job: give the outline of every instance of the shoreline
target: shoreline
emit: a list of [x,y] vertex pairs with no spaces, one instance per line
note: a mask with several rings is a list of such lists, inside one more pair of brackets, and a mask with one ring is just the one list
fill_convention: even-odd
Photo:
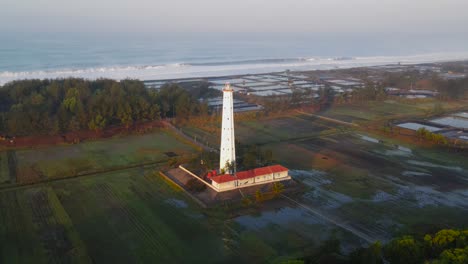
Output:
[[457,53],[448,55],[436,55],[432,54],[408,56],[387,56],[340,58],[298,59],[297,63],[263,63],[232,64],[228,62],[217,65],[189,64],[177,63],[161,65],[131,66],[108,66],[92,68],[76,69],[50,70],[41,70],[21,72],[4,71],[0,73],[0,86],[12,81],[22,80],[41,79],[81,78],[89,80],[95,80],[100,78],[117,80],[130,79],[134,79],[146,82],[177,80],[207,79],[251,75],[255,75],[275,73],[281,73],[289,70],[292,72],[307,72],[341,70],[360,68],[369,68],[401,65],[402,66],[408,66],[457,62],[463,62],[468,60],[468,53]]
[[422,66],[434,66],[445,63],[462,63],[468,61],[468,58],[464,59],[456,60],[448,60],[433,62],[426,62],[404,63],[395,63],[374,65],[364,66],[359,66],[343,67],[327,69],[320,69],[292,70],[286,69],[278,71],[273,71],[254,73],[241,73],[235,74],[217,75],[203,76],[185,77],[177,78],[155,79],[137,79],[144,83],[159,82],[182,81],[195,81],[206,80],[229,79],[243,77],[253,76],[270,75],[279,74],[283,74],[288,71],[292,73],[310,73],[331,71],[335,71],[355,69],[380,69],[383,67],[399,67]]

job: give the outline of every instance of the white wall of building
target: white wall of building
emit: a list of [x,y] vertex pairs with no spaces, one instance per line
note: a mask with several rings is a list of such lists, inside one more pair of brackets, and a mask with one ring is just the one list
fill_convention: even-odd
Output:
[[233,180],[235,181],[231,181],[222,183],[218,183],[214,181],[212,181],[212,185],[219,190],[227,190],[231,189],[236,188],[237,180]]
[[278,181],[283,180],[289,178],[288,171],[284,171],[282,172],[278,172],[261,175],[254,177],[246,179],[240,179],[222,183],[218,183],[214,181],[212,181],[212,185],[220,191],[227,190],[229,190],[237,188],[247,187],[250,185],[255,185],[270,182]]

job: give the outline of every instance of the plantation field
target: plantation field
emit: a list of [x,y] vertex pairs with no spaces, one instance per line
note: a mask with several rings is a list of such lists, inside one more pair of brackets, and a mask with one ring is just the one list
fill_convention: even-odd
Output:
[[[235,129],[235,138],[243,144],[257,144],[261,145],[305,138],[316,137],[324,133],[336,133],[337,125],[311,116],[298,114],[294,116],[283,117],[260,120],[244,120],[236,122]],[[219,131],[215,133],[205,130],[205,127],[186,126],[181,128],[184,133],[197,141],[215,148],[219,148],[220,140]],[[341,130],[344,128],[338,128]]]
[[2,213],[0,219],[0,263],[135,263],[139,262],[152,263],[209,263],[218,262],[227,256],[222,239],[222,224],[220,230],[215,222],[203,216],[197,207],[181,192],[176,190],[151,171],[136,169],[129,171],[85,178],[76,178],[45,186],[0,192],[0,209]]
[[275,142],[282,142],[294,139],[306,138],[320,135],[321,132],[330,129],[332,129],[337,125],[304,115],[296,115],[298,116],[284,117],[259,121],[242,121],[236,124],[236,138],[245,144],[263,144]]
[[[377,137],[309,115],[297,115],[257,121],[240,121],[236,123],[236,139],[245,144],[258,144],[262,148],[272,150],[275,161],[291,169],[291,175],[297,180],[305,184],[310,190],[300,197],[297,201],[353,229],[361,232],[373,238],[385,241],[412,228],[419,231],[426,231],[433,228],[446,228],[450,227],[465,228],[468,221],[468,166],[466,154],[453,152],[438,147],[428,148],[418,147],[381,136]],[[344,109],[331,109],[337,113],[369,120],[387,115],[405,113],[415,114],[424,112],[418,107],[407,106],[399,108],[391,102],[378,107],[375,115],[362,111],[356,108],[354,112],[348,112]],[[294,223],[300,226],[305,226],[308,218],[304,217],[304,222]]]
[[378,102],[369,102],[352,104],[336,105],[325,111],[321,115],[347,122],[361,123],[368,121],[395,118],[393,119],[415,116],[423,116],[432,112],[437,105],[442,109],[446,111],[451,111],[466,107],[466,103],[462,102],[453,102],[437,101],[429,99],[422,101],[394,101],[390,100]]
[[10,181],[10,174],[8,164],[8,159],[7,152],[0,152],[0,185],[7,183]]
[[[279,144],[274,151],[277,159],[285,161],[289,167],[300,169],[291,172],[295,178],[310,187],[311,191],[305,193],[300,200],[307,205],[344,222],[372,237],[385,241],[395,235],[409,230],[424,231],[435,228],[465,227],[468,222],[468,164],[455,153],[436,153],[423,149],[408,149],[375,141],[370,137],[363,137],[354,133],[329,136],[285,145]],[[297,157],[289,158],[296,153]]]
[[196,127],[191,126],[189,127],[184,127],[182,128],[182,132],[188,135],[195,140],[201,143],[214,148],[219,148],[220,140],[220,135],[212,133]]
[[339,238],[348,251],[362,245],[362,241],[351,233],[325,221],[301,208],[279,201],[254,214],[235,215],[234,219],[225,214],[224,206],[208,209],[201,209],[184,193],[162,179],[154,170],[135,168],[129,170],[86,177],[68,179],[39,186],[0,191],[0,256],[0,263],[221,263],[240,263],[277,262],[301,257],[318,249],[325,239]]
[[[340,239],[343,252],[349,252],[371,240],[387,241],[394,236],[411,233],[426,233],[445,228],[468,228],[468,166],[466,154],[447,151],[442,148],[423,148],[363,132],[309,115],[295,115],[250,121],[243,119],[236,121],[236,139],[243,144],[258,144],[260,148],[272,150],[274,160],[290,169],[290,175],[303,186],[304,193],[287,194],[282,198],[263,204],[256,209],[239,207],[228,203],[203,210],[183,192],[160,178],[155,172],[158,162],[167,162],[172,154],[186,157],[194,153],[196,148],[165,130],[145,135],[131,136],[65,146],[0,152],[0,187],[6,181],[24,183],[75,176],[100,171],[99,174],[48,182],[30,186],[0,190],[0,263],[220,263],[275,263],[314,254],[324,241],[333,238]],[[432,103],[399,106],[403,103],[386,102],[381,105],[368,105],[369,110],[355,106],[332,107],[325,115],[348,122],[362,122],[405,113],[419,114],[433,107]],[[183,132],[202,142],[217,146],[220,137],[209,127],[182,127]],[[151,162],[152,166],[131,166]],[[376,113],[368,113],[375,108]]]
[[180,140],[165,130],[143,135],[135,135],[124,137],[104,140],[84,142],[80,144],[72,145],[55,146],[37,149],[16,150],[17,183],[26,183],[37,182],[43,180],[70,177],[100,171],[146,163],[151,163],[164,162],[170,158],[165,152],[172,152],[179,156],[189,155],[195,150],[192,146]]

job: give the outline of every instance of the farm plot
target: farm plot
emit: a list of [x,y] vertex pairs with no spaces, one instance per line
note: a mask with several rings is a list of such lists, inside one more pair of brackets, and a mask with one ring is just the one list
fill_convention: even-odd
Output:
[[386,101],[384,102],[370,102],[358,104],[335,105],[324,113],[322,114],[325,116],[337,119],[348,122],[360,122],[374,120],[382,118],[387,118],[390,116],[401,116],[416,115],[424,113],[424,109],[418,107],[417,104],[411,104],[401,103],[393,101]]
[[236,136],[242,143],[249,144],[261,144],[278,142],[310,137],[317,136],[324,131],[334,128],[336,125],[328,123],[324,121],[315,119],[302,115],[298,116],[294,116],[258,121],[243,121],[236,124]]
[[[409,230],[424,231],[453,227],[463,228],[468,220],[468,167],[453,153],[438,153],[431,150],[419,149],[413,150],[391,144],[387,145],[371,138],[351,133],[308,140],[288,145],[297,155],[290,159],[292,155],[285,146],[279,146],[275,154],[279,153],[282,160],[293,163],[294,168],[302,168],[303,170],[290,172],[297,179],[312,188],[301,197],[301,202],[339,219],[355,229],[375,238],[386,240],[397,234],[405,233]],[[294,162],[303,162],[298,166]],[[444,161],[452,158],[452,162]]]
[[16,152],[18,167],[17,178],[19,183],[29,183],[54,178],[61,178],[110,169],[123,167],[146,163],[163,161],[168,158],[165,152],[170,151],[180,155],[185,155],[190,153],[194,149],[178,140],[165,131],[161,131],[155,133],[149,134],[89,142],[85,142],[78,145],[56,146],[40,149],[20,150]]
[[193,263],[210,262],[219,262],[224,255],[223,243],[219,235],[202,215],[198,212],[193,204],[180,192],[176,191],[155,174],[142,175],[146,174],[141,168],[125,173],[111,173],[98,178],[74,179],[66,184],[53,184],[55,189],[64,207],[69,214],[87,247],[90,255],[95,262],[118,262],[124,263],[147,262],[181,263],[189,261]]
[[35,188],[24,191],[9,191],[0,193],[0,209],[2,213],[0,219],[0,247],[1,245],[0,263],[89,263],[91,262],[87,255],[85,247],[73,227],[68,216],[61,206],[51,188]]
[[92,262],[135,263],[161,262],[166,263],[218,263],[231,258],[231,253],[226,251],[225,242],[230,238],[221,220],[206,218],[184,193],[175,189],[151,171],[139,168],[125,171],[110,173],[96,177],[75,178],[53,183],[45,187],[33,187],[0,192],[0,263],[88,263]]
[[6,150],[5,152],[0,152],[0,186],[3,184],[9,183],[10,181],[10,176],[8,162],[8,158]]
[[27,201],[23,193],[18,191],[12,191],[8,192],[0,192],[0,208],[1,212],[0,217],[0,263],[46,263],[46,257],[45,252],[40,243],[40,238],[36,232],[32,219],[32,214],[27,205]]
[[345,219],[368,234],[377,234],[387,239],[398,235],[411,233],[414,234],[422,234],[426,233],[430,230],[440,230],[448,227],[453,228],[466,228],[468,210],[464,208],[449,206],[445,206],[434,204],[428,204],[424,206],[418,206],[417,202],[412,201],[409,197],[392,200],[374,201],[356,201],[345,204],[331,212],[341,219]]
[[54,192],[51,188],[42,188],[40,189],[31,189],[26,191],[25,194],[28,200],[28,204],[32,213],[32,221],[40,238],[40,243],[47,253],[48,262],[55,263],[61,263],[65,262],[72,263],[92,263],[88,255],[85,246],[81,240],[71,221]]
[[189,126],[191,127],[184,127],[181,129],[184,134],[189,135],[189,136],[197,141],[207,145],[210,146],[215,147],[213,148],[219,147],[220,141],[220,134],[218,133],[212,133],[197,127]]
[[[278,263],[292,259],[300,258],[315,251],[324,241],[332,238],[336,238],[340,240],[342,248],[346,252],[361,245],[361,241],[351,233],[332,224],[300,207],[293,207],[286,204],[282,207],[264,211],[260,214],[239,216],[234,219],[240,238],[239,256],[247,262],[254,263]],[[256,251],[252,251],[253,247]]]

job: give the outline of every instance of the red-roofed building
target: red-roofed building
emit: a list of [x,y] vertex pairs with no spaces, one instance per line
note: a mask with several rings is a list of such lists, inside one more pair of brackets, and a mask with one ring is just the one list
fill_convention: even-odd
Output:
[[266,183],[290,179],[290,177],[288,174],[288,169],[280,165],[275,165],[271,166],[258,168],[251,170],[238,172],[234,175],[227,174],[223,175],[213,176],[211,178],[213,187],[214,187],[220,191],[232,190],[237,188],[248,187],[248,186]]

